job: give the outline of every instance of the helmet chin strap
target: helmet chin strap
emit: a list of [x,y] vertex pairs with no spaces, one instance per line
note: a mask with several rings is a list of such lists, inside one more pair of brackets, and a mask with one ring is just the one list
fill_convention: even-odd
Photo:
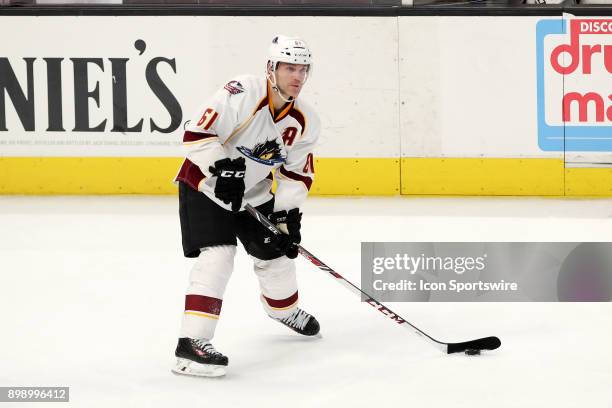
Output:
[[296,99],[288,95],[288,98],[285,97],[281,91],[280,87],[276,84],[276,80],[275,69],[272,73],[267,73],[267,77],[271,84],[272,89],[277,92],[279,96],[283,101],[288,103],[293,101]]

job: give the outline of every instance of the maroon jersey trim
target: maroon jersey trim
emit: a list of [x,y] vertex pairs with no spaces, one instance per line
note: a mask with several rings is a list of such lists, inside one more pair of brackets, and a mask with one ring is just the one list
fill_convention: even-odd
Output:
[[301,135],[303,135],[305,131],[306,127],[306,123],[305,118],[302,112],[297,109],[293,106],[289,112],[288,115],[294,118],[301,126]]
[[210,134],[206,133],[198,133],[189,131],[185,131],[183,138],[183,143],[194,142],[206,139],[217,137],[217,135]]
[[285,166],[281,166],[279,169],[280,173],[284,176],[290,179],[303,182],[308,190],[310,190],[312,183],[312,179],[308,177],[304,176],[288,170],[283,167]]
[[182,165],[176,178],[176,181],[180,181],[186,184],[194,190],[198,192],[198,187],[201,181],[206,178],[199,167],[188,159],[185,159]]

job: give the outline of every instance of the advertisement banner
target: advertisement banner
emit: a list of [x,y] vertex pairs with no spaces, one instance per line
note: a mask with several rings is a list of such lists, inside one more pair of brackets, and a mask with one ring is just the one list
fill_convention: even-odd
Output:
[[[612,151],[612,91],[610,77],[612,73],[612,18],[578,18],[566,14],[563,19],[538,21],[536,38],[537,58],[538,112],[538,139],[540,148],[547,151]],[[560,77],[563,81],[563,89],[553,86]]]
[[[393,18],[307,17],[151,16],[80,16],[12,17],[0,16],[0,38],[12,38],[3,42],[0,51],[0,157],[180,157],[184,123],[194,117],[213,94],[236,76],[246,74],[265,76],[268,47],[274,35],[297,33],[307,41],[314,54],[313,71],[300,97],[312,105],[321,117],[323,129],[316,157],[347,158],[378,158],[391,159],[399,157],[397,81],[397,27]],[[14,36],[28,26],[36,35]],[[336,31],[333,42],[326,33]],[[366,59],[362,49],[368,50]]]

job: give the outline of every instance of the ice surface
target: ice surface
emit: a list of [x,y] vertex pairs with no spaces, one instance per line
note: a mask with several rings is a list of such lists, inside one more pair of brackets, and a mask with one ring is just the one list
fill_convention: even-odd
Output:
[[[437,338],[454,342],[495,334],[502,339],[502,349],[477,356],[445,355],[415,335],[393,324],[306,261],[298,261],[301,306],[318,317],[322,327],[322,339],[301,338],[265,316],[259,304],[257,284],[249,258],[240,249],[234,274],[228,287],[214,345],[231,359],[227,377],[218,380],[175,376],[170,373],[191,261],[182,257],[176,198],[170,197],[12,197],[0,197],[0,386],[69,386],[72,407],[377,407],[610,407],[612,308],[609,303],[562,304],[558,303],[393,303],[390,307]],[[612,241],[612,200],[495,198],[310,198],[304,208],[303,245],[350,280],[359,283],[360,241]]]

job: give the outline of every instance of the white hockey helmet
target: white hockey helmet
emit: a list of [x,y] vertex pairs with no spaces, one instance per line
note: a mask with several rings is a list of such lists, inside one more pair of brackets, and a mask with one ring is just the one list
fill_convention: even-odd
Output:
[[290,37],[282,35],[276,35],[273,39],[270,45],[268,55],[268,61],[272,63],[272,70],[275,70],[278,62],[297,64],[309,65],[309,73],[312,69],[312,57],[311,52],[306,42],[299,38],[295,37]]
[[268,52],[268,68],[266,71],[266,75],[271,84],[273,90],[277,92],[283,101],[289,102],[294,99],[283,94],[276,83],[276,71],[279,62],[294,64],[308,65],[307,71],[307,75],[304,79],[304,83],[312,74],[312,54],[306,42],[299,38],[295,37],[290,37],[283,35],[276,35],[273,39]]

